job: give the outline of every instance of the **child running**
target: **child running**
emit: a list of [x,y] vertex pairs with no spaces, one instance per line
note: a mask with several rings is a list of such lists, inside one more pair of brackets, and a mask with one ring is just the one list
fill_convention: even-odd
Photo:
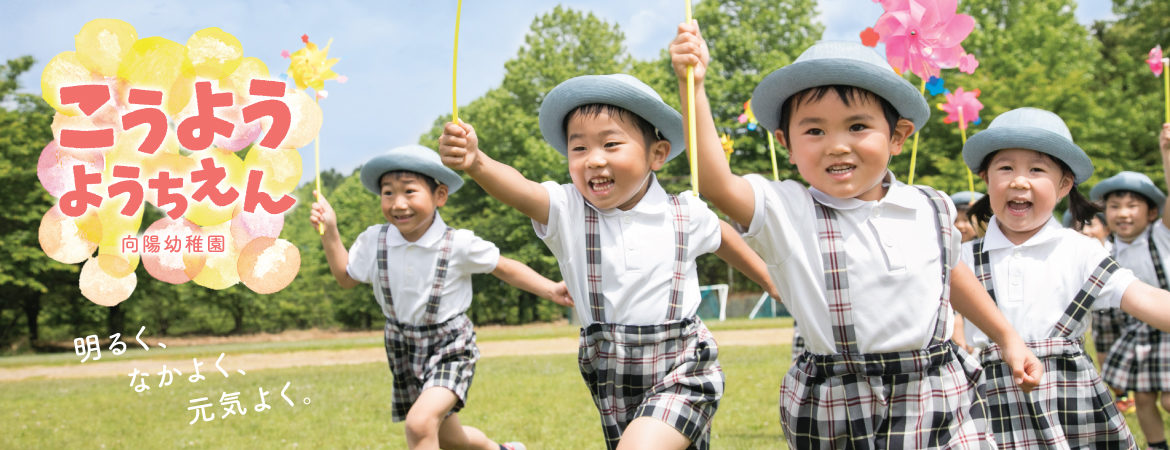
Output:
[[416,145],[395,148],[370,160],[361,168],[361,183],[381,199],[381,211],[387,223],[371,226],[359,235],[348,252],[340,240],[336,215],[328,201],[317,193],[318,201],[313,204],[310,219],[314,225],[324,224],[325,232],[321,237],[331,272],[342,288],[352,288],[363,282],[372,285],[376,300],[386,318],[384,333],[387,356],[393,377],[392,422],[405,421],[406,438],[410,449],[453,449],[524,450],[522,443],[496,444],[476,428],[461,425],[457,412],[464,408],[479,354],[471,322],[465,313],[472,299],[471,274],[487,272],[514,286],[569,307],[573,304],[563,283],[554,283],[520,262],[500,256],[498,247],[474,235],[473,231],[449,228],[437,211],[463,183],[463,179],[442,164],[434,150]]
[[793,180],[773,182],[758,175],[735,176],[722,154],[703,82],[709,55],[696,23],[681,23],[670,51],[685,106],[685,67],[694,66],[700,189],[720,210],[747,229],[745,239],[763,256],[776,287],[798,323],[807,348],[785,376],[780,393],[781,422],[790,448],[994,448],[981,389],[981,372],[977,364],[950,341],[953,319],[951,305],[986,329],[1006,348],[1016,381],[1027,388],[1038,382],[1040,365],[1000,313],[967,267],[958,261],[960,235],[954,228],[954,208],[949,198],[934,189],[908,186],[895,180],[887,165],[891,157],[901,152],[904,141],[930,117],[927,101],[874,51],[859,44],[823,42],[809,48],[792,64],[772,72],[756,87],[750,103],[757,118],[790,151],[790,160],[810,187]]
[[680,115],[651,88],[628,74],[579,76],[563,82],[546,95],[540,107],[539,124],[545,140],[567,158],[571,184],[530,181],[512,167],[492,159],[478,147],[478,138],[470,124],[447,124],[439,143],[444,164],[467,172],[488,193],[532,218],[534,230],[556,257],[582,323],[578,365],[599,411],[608,448],[708,449],[711,421],[723,392],[724,380],[714,339],[696,313],[700,299],[695,258],[713,252],[775,295],[762,260],[694,194],[667,195],[653,173],[685,149]]

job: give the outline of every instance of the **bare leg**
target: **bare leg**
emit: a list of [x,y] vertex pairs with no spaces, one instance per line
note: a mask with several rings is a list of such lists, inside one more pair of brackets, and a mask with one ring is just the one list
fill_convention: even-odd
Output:
[[631,422],[624,431],[618,445],[618,450],[656,448],[654,449],[686,449],[691,443],[690,439],[671,426],[657,419],[648,417],[640,417]]
[[448,389],[439,387],[432,387],[423,391],[407,413],[405,424],[406,436],[409,448],[414,449],[436,450],[440,448],[439,433],[443,419],[456,403],[458,399],[456,395]]
[[498,450],[500,447],[497,443],[486,437],[484,433],[474,427],[466,426],[462,426],[457,414],[451,414],[442,424],[439,431],[439,439],[442,448],[454,450],[470,449],[493,450]]
[[1148,443],[1154,443],[1165,442],[1165,438],[1162,419],[1157,405],[1158,401],[1158,392],[1135,392],[1136,412],[1141,429],[1146,438]]

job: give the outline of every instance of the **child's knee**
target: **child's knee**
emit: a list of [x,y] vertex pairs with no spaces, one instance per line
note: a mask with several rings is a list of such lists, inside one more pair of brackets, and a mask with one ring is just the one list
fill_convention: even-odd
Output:
[[1134,392],[1134,399],[1135,403],[1139,408],[1149,406],[1154,406],[1157,402],[1158,398],[1157,393],[1153,392]]
[[437,436],[442,419],[430,413],[430,411],[423,411],[412,409],[407,415],[405,422],[405,431],[410,442],[416,442],[430,436]]
[[1163,392],[1160,396],[1160,403],[1163,409],[1170,413],[1170,394]]

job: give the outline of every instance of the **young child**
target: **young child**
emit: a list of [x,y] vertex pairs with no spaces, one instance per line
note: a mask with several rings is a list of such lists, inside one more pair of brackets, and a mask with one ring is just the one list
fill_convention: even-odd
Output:
[[481,151],[471,125],[448,123],[439,142],[444,164],[465,171],[490,194],[532,218],[535,231],[557,258],[583,326],[580,338],[579,367],[600,413],[608,448],[708,448],[711,421],[723,392],[724,381],[715,341],[696,313],[700,299],[695,258],[712,251],[775,295],[762,260],[694,194],[667,195],[653,173],[684,150],[680,115],[651,88],[628,74],[579,76],[561,83],[546,95],[540,107],[539,122],[544,139],[567,158],[572,184],[536,183]]
[[1075,144],[1064,122],[1054,113],[1032,108],[1021,108],[1000,114],[985,130],[970,137],[963,149],[964,162],[987,183],[989,195],[971,207],[970,215],[989,224],[985,237],[964,245],[963,256],[1007,318],[1045,365],[1045,376],[1037,389],[1027,395],[1014,386],[1005,372],[1000,351],[978,328],[967,325],[967,341],[977,349],[987,375],[988,404],[997,441],[1004,448],[1134,448],[1133,437],[1090,361],[1083,352],[1083,337],[1088,327],[1088,311],[1115,306],[1159,328],[1170,328],[1170,292],[1160,291],[1138,280],[1130,270],[1121,268],[1097,241],[1061,226],[1052,216],[1053,207],[1067,195],[1073,220],[1084,221],[1097,211],[1075,187],[1090,178],[1094,167],[1085,152]]
[[399,147],[373,158],[362,167],[360,178],[366,189],[381,197],[381,209],[387,223],[371,226],[359,235],[347,253],[340,239],[335,212],[323,195],[312,206],[310,222],[326,226],[321,239],[332,274],[344,289],[368,282],[386,318],[385,344],[393,381],[392,422],[404,421],[409,448],[525,449],[521,443],[496,444],[476,428],[461,425],[457,414],[465,405],[479,354],[472,325],[465,313],[472,299],[472,273],[489,273],[514,286],[566,306],[573,305],[564,284],[551,282],[520,262],[499,255],[498,247],[475,236],[472,231],[449,228],[437,211],[464,182],[454,171],[444,167],[435,151],[418,145]]
[[993,333],[1006,349],[1017,380],[1027,388],[1038,381],[1040,365],[999,313],[966,266],[958,262],[959,234],[954,229],[954,207],[946,196],[932,189],[911,187],[896,181],[886,166],[891,156],[901,152],[904,141],[930,117],[925,99],[872,50],[859,44],[823,42],[808,48],[794,63],[771,73],[755,89],[750,103],[757,118],[790,152],[790,160],[810,187],[793,180],[773,182],[758,175],[733,176],[720,148],[703,82],[709,56],[696,24],[683,23],[670,50],[683,95],[686,66],[694,66],[701,190],[717,207],[748,229],[745,237],[765,260],[774,283],[797,321],[808,348],[784,377],[780,397],[781,420],[789,448],[994,448],[987,421],[978,365],[949,341],[953,319],[951,305]]
[[[1102,366],[1102,379],[1119,393],[1134,391],[1134,402],[1140,426],[1151,448],[1167,449],[1162,417],[1157,407],[1160,395],[1162,407],[1170,410],[1170,397],[1162,394],[1170,389],[1170,335],[1135,320],[1119,310],[1111,309],[1093,317],[1094,339]],[[1113,256],[1121,266],[1131,270],[1142,282],[1165,289],[1169,288],[1166,278],[1167,259],[1170,255],[1170,230],[1160,218],[1167,197],[1146,175],[1134,172],[1122,172],[1097,184],[1090,192],[1091,199],[1104,203],[1106,221],[1112,230]]]
[[980,236],[972,220],[967,213],[971,205],[983,197],[981,193],[969,191],[961,191],[951,195],[951,199],[956,209],[956,213],[954,225],[957,230],[961,232],[961,242],[967,242],[976,239]]

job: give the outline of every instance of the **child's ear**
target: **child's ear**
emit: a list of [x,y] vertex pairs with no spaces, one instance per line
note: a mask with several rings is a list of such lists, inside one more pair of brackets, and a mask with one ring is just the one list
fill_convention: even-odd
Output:
[[978,173],[979,178],[983,180],[984,184],[987,185],[989,184],[988,178],[986,169]]
[[671,144],[666,138],[652,143],[649,149],[650,167],[652,171],[658,171],[664,164],[671,151]]
[[914,123],[905,118],[900,118],[895,125],[893,132],[891,135],[891,155],[897,155],[902,152],[905,141],[912,135],[915,130]]
[[1157,220],[1160,215],[1158,209],[1156,208],[1151,208],[1153,209],[1149,209],[1147,214],[1148,218],[1148,222],[1152,224],[1153,222]]
[[1071,190],[1074,186],[1074,179],[1072,175],[1066,172],[1062,174],[1058,187],[1058,198],[1062,199],[1069,194]]
[[440,184],[435,190],[434,195],[436,208],[444,206],[448,198],[448,187],[444,184]]
[[773,133],[776,140],[779,145],[788,150],[788,160],[789,164],[793,164],[792,159],[792,153],[791,149],[788,145],[785,134],[782,130],[777,129]]

